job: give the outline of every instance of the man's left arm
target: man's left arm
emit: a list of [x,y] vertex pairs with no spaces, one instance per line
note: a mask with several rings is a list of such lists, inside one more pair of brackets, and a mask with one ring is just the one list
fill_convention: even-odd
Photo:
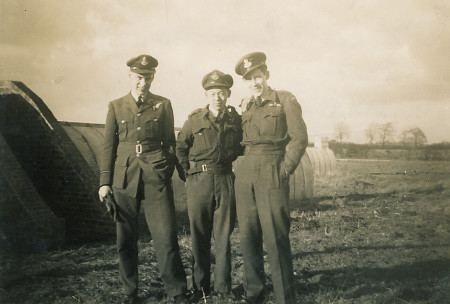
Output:
[[168,99],[166,104],[164,108],[163,127],[163,137],[162,146],[164,150],[173,156],[175,156],[175,142],[174,123],[174,119],[173,110],[171,104],[171,103]]
[[241,145],[242,139],[243,139],[242,122],[241,115],[238,114],[236,110],[234,110],[234,118],[235,116],[234,123],[235,127],[237,131],[236,136],[236,140],[235,142],[236,146],[234,147],[236,155],[235,155],[234,159],[235,159],[239,156],[243,155],[244,150],[244,146]]
[[290,140],[286,147],[286,151],[284,161],[281,168],[284,169],[287,174],[292,174],[298,165],[306,149],[308,142],[307,129],[302,116],[302,109],[295,96],[290,93],[287,97],[286,101],[282,102],[286,118],[287,134],[289,136]]

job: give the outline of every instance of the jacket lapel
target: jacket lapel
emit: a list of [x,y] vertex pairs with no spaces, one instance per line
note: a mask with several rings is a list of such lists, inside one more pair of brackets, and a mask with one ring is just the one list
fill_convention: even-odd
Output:
[[130,92],[126,97],[125,99],[127,106],[129,110],[130,111],[135,114],[138,112],[138,108],[135,100],[131,94]]

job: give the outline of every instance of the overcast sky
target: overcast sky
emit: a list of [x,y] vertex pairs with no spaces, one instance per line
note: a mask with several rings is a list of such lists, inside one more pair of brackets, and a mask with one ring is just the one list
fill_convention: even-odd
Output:
[[247,92],[240,77],[233,70],[238,59],[247,53],[255,51],[265,52],[270,73],[269,85],[276,89],[291,91],[300,102],[311,139],[318,135],[332,136],[335,125],[345,121],[351,128],[351,142],[365,142],[364,131],[370,123],[392,122],[398,134],[406,128],[420,127],[425,133],[430,143],[450,140],[450,2],[445,0],[320,1],[292,0],[273,1],[265,0],[194,1],[160,0],[69,1],[55,0],[2,0],[0,4],[0,79],[22,81],[44,100],[57,119],[63,121],[104,123],[108,102],[124,95],[130,90],[126,62],[129,58],[146,53],[160,60],[151,92],[170,98],[174,108],[175,126],[181,126],[191,111],[206,104],[200,79],[207,73],[215,69],[231,74],[235,80],[229,104],[237,106]]

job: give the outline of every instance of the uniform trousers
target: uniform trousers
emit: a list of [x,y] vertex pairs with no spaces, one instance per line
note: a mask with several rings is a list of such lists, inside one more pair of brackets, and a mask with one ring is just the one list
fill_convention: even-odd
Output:
[[235,183],[237,214],[240,232],[240,245],[244,260],[244,276],[243,281],[247,297],[259,302],[264,299],[265,273],[264,275],[263,240],[267,250],[274,291],[278,303],[295,303],[295,291],[289,235],[290,226],[289,201],[289,178],[280,178],[280,164],[284,155],[272,155],[248,155],[240,156],[235,164],[236,179]]
[[140,208],[143,208],[147,224],[152,237],[157,259],[160,275],[165,287],[168,297],[172,297],[186,292],[187,286],[185,272],[179,252],[175,215],[175,211],[171,179],[166,180],[164,186],[157,185],[153,182],[141,172],[140,174],[137,199],[126,195],[119,189],[114,189],[114,194],[118,207],[118,211],[120,219],[117,223],[117,248],[119,255],[119,275],[123,285],[125,294],[130,295],[137,295],[138,287],[138,232]]
[[186,183],[187,203],[193,254],[193,281],[194,289],[198,290],[202,290],[206,293],[210,293],[211,253],[211,238],[213,232],[214,242],[215,263],[214,276],[214,291],[224,293],[231,291],[231,255],[230,236],[235,226],[236,218],[235,199],[233,183],[234,183],[234,176],[231,172],[228,174],[215,174],[203,172],[188,176]]

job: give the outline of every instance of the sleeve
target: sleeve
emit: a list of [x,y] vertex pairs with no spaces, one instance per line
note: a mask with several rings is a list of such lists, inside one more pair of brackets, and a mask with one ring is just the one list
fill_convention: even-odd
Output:
[[165,150],[172,155],[175,155],[175,142],[174,123],[174,119],[173,110],[171,104],[171,103],[168,99],[165,105],[164,113],[163,126],[163,139],[162,146],[164,150]]
[[100,167],[100,186],[105,185],[111,185],[113,181],[113,169],[118,142],[118,129],[115,112],[111,102],[108,107],[108,112],[107,114],[104,132],[103,143],[101,152]]
[[194,138],[192,131],[191,122],[189,118],[184,124],[181,130],[178,135],[176,147],[176,155],[181,165],[186,173],[190,168],[189,163],[189,151],[193,144]]
[[236,111],[235,114],[235,126],[237,131],[236,148],[235,146],[236,153],[235,158],[237,158],[239,156],[243,155],[244,150],[244,146],[241,143],[243,139],[242,122],[241,114],[240,116]]
[[287,135],[289,136],[290,140],[286,147],[286,152],[283,165],[288,174],[292,174],[295,170],[299,163],[302,157],[305,152],[308,142],[307,129],[304,121],[302,115],[302,110],[300,105],[294,95],[290,94],[287,99],[283,104],[286,117],[287,131]]

